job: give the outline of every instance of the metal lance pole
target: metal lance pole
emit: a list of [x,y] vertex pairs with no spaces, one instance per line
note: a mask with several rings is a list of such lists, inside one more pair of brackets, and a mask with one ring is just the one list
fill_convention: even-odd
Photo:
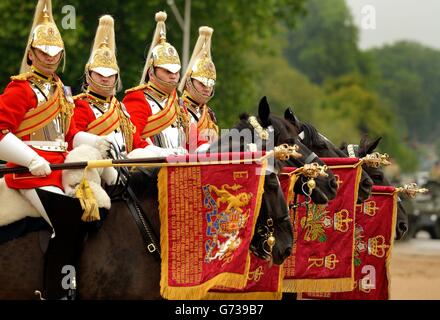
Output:
[[[167,159],[164,157],[157,157],[153,158],[134,159],[112,160],[97,160],[89,162],[87,161],[56,164],[50,164],[51,171],[57,170],[61,170],[84,169],[92,163],[94,167],[124,166],[126,164],[128,166],[139,163],[167,163]],[[27,167],[23,167],[19,166],[15,167],[0,166],[0,174],[25,173],[29,173],[29,169]]]
[[[109,159],[103,160],[94,160],[78,162],[73,162],[50,165],[51,170],[67,170],[93,168],[118,167],[153,167],[176,166],[189,166],[200,165],[245,163],[251,161],[262,161],[270,157],[286,161],[290,157],[298,158],[302,156],[295,150],[299,150],[297,146],[290,146],[285,144],[277,146],[272,151],[264,152],[263,157],[261,152],[251,152],[239,153],[236,159],[233,155],[231,159],[229,156],[235,153],[228,153],[227,157],[223,159],[222,154],[214,153],[201,153],[182,155],[173,155],[166,157],[155,157],[132,159],[121,159],[113,160]],[[9,167],[4,165],[0,167],[0,175],[18,173],[29,173],[29,168],[18,166],[16,167]]]

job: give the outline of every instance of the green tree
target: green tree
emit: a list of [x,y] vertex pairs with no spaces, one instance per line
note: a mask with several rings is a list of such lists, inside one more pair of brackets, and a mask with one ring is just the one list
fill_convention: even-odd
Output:
[[440,100],[440,93],[438,89],[440,85],[440,51],[425,47],[417,43],[402,41],[394,44],[369,51],[375,61],[380,78],[374,84],[374,88],[379,92],[382,97],[387,98],[403,124],[408,128],[410,136],[419,141],[426,142],[433,142],[438,136],[440,132],[440,125],[438,122],[440,115],[440,111],[437,105]]
[[[215,97],[211,103],[219,118],[221,126],[231,126],[237,119],[237,113],[249,110],[257,105],[257,101],[252,100],[256,89],[253,71],[246,54],[250,48],[258,53],[268,49],[264,41],[272,36],[279,21],[290,27],[294,26],[297,16],[301,12],[304,0],[266,0],[242,1],[192,0],[191,27],[191,50],[197,38],[199,26],[206,25],[214,27],[212,50],[218,78]],[[140,79],[146,53],[150,44],[155,25],[154,13],[163,9],[168,12],[167,27],[168,31],[167,38],[181,53],[182,36],[180,28],[165,0],[132,0],[128,1],[106,0],[87,1],[79,0],[71,0],[69,4],[75,7],[77,16],[75,30],[63,30],[60,24],[62,17],[61,9],[66,3],[53,0],[54,17],[66,43],[67,67],[62,77],[65,83],[74,87],[74,91],[78,92],[82,81],[84,66],[88,59],[99,16],[110,13],[115,19],[116,38],[118,49],[118,57],[124,89],[137,85]],[[9,76],[17,73],[31,26],[35,2],[5,0],[0,3],[0,18],[9,22],[2,25],[0,33],[0,88],[4,88],[9,80]],[[178,8],[183,12],[184,1],[176,1]],[[124,93],[119,93],[120,99]]]
[[292,107],[297,115],[302,119],[309,122],[313,122],[314,111],[319,101],[323,96],[323,90],[318,86],[314,84],[303,74],[290,65],[284,56],[283,51],[287,44],[287,29],[280,25],[278,31],[268,40],[264,40],[270,49],[263,53],[251,51],[248,54],[256,82],[253,100],[258,101],[263,95],[267,96],[272,112],[282,115],[287,107]]
[[314,82],[320,84],[324,82],[327,77],[337,77],[346,74],[360,73],[361,74],[369,74],[370,65],[369,60],[358,48],[358,29],[354,24],[352,15],[344,0],[328,0],[324,1],[316,0],[309,0],[305,6],[307,14],[303,19],[299,20],[297,29],[291,31],[289,35],[289,45],[286,49],[285,53],[290,63],[309,77]]
[[337,144],[344,142],[353,143],[358,143],[363,135],[367,135],[370,139],[378,137],[382,137],[382,141],[379,148],[382,152],[386,152],[396,159],[404,171],[411,171],[415,169],[417,165],[417,159],[403,139],[403,134],[398,128],[395,114],[391,110],[380,98],[376,92],[370,90],[360,76],[348,76],[326,81],[325,88],[326,95],[321,102],[320,106],[316,112],[316,126],[331,140]]

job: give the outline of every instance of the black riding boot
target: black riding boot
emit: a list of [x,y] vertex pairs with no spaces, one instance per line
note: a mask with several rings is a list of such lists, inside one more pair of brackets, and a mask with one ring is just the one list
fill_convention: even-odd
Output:
[[81,219],[83,212],[79,200],[74,198],[69,197],[37,188],[37,193],[43,205],[55,231],[55,237],[50,239],[45,259],[44,286],[44,290],[43,297],[50,300],[59,299],[74,300],[76,295],[76,286],[78,270],[76,268],[85,234]]

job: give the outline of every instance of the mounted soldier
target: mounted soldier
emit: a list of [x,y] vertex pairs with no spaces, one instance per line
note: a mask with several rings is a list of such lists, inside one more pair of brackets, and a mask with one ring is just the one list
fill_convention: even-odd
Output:
[[115,96],[116,92],[121,86],[120,73],[116,57],[116,48],[114,26],[114,21],[112,17],[108,15],[104,15],[99,20],[99,25],[97,29],[90,57],[85,67],[85,73],[86,83],[84,86],[84,93],[74,96],[75,106],[74,118],[76,127],[80,130],[102,136],[107,135],[113,143],[114,146],[118,148],[118,152],[128,153],[137,148],[145,148],[148,144],[145,140],[141,139],[125,107]]
[[152,43],[149,50],[139,86],[127,90],[123,101],[141,137],[147,141],[149,145],[144,149],[154,156],[167,156],[171,154],[185,154],[188,134],[188,116],[187,111],[179,106],[176,89],[180,78],[179,72],[181,68],[180,59],[177,50],[166,40],[166,28],[165,21],[168,15],[164,12],[157,12],[155,18],[157,23]]
[[188,111],[190,117],[191,129],[192,133],[195,126],[198,133],[202,136],[201,138],[209,143],[218,138],[219,134],[219,130],[216,117],[214,111],[206,104],[211,100],[214,95],[214,90],[216,78],[216,69],[211,57],[211,40],[213,29],[209,27],[204,26],[199,28],[199,35],[186,71],[180,82],[178,90],[182,93],[180,102]]
[[66,298],[74,293],[75,279],[72,279],[72,286],[66,289],[62,287],[63,267],[75,264],[78,244],[82,239],[78,232],[82,214],[78,208],[62,208],[63,212],[55,214],[49,208],[48,195],[63,194],[61,171],[51,171],[50,164],[63,163],[69,149],[82,144],[88,144],[105,152],[109,145],[107,140],[95,135],[78,131],[72,118],[74,105],[69,87],[64,86],[56,72],[61,60],[64,56],[64,44],[59,31],[53,19],[51,0],[39,0],[37,5],[33,23],[19,75],[11,77],[11,81],[0,98],[0,159],[6,161],[8,166],[13,167],[18,165],[28,167],[30,174],[5,174],[5,180],[8,187],[19,191],[36,209],[52,227],[54,231],[50,240],[46,255],[44,282],[45,286],[43,296],[50,299]]
[[[176,90],[179,82],[181,65],[177,50],[167,41],[165,21],[168,15],[164,12],[157,12],[155,18],[157,23],[152,43],[149,50],[139,86],[127,90],[123,101],[141,137],[147,141],[149,145],[143,149],[147,152],[137,154],[136,156],[167,156],[173,154],[186,154],[189,147],[189,118],[188,111],[180,105]],[[198,140],[193,143],[198,147],[206,141]]]

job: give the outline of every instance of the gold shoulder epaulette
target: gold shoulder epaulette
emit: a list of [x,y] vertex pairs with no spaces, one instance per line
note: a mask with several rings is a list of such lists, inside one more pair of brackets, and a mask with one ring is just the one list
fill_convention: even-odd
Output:
[[144,88],[148,87],[148,84],[143,84],[138,86],[125,90],[125,93],[127,93],[131,92],[146,89]]
[[32,72],[25,72],[18,75],[12,76],[9,78],[13,81],[25,81],[29,79],[32,75]]
[[73,96],[73,100],[76,100],[81,99],[87,96],[87,94],[85,93],[80,93],[80,94]]

